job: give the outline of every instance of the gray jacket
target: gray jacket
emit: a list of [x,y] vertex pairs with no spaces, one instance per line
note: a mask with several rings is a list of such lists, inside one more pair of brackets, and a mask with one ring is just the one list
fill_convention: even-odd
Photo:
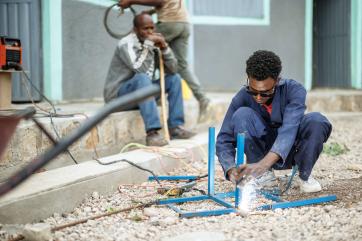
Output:
[[[137,73],[145,73],[152,79],[155,68],[155,52],[157,49],[152,41],[146,39],[142,45],[135,33],[131,33],[120,40],[117,46],[109,68],[104,88],[104,98],[106,103],[117,97],[117,93],[122,83],[131,78]],[[177,61],[171,49],[168,47],[162,52],[165,68],[165,72],[170,73],[177,73]]]

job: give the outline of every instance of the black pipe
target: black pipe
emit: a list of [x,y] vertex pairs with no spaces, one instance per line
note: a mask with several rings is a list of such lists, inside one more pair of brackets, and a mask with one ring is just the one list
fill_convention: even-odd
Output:
[[130,105],[131,106],[143,101],[148,98],[152,96],[158,95],[160,91],[160,87],[156,85],[154,85],[144,88],[138,90],[118,98],[112,101],[106,105],[94,116],[90,118],[81,125],[78,129],[74,131],[69,135],[59,140],[57,144],[53,147],[40,156],[31,161],[28,165],[16,173],[12,176],[4,183],[0,185],[0,196],[6,193],[18,185],[38,170],[67,149],[71,145],[80,138],[92,129],[109,115],[114,112],[128,109]]

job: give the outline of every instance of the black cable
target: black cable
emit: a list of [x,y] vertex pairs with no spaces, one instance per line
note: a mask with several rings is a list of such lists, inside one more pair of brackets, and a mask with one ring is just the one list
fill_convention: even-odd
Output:
[[[51,121],[51,125],[59,141],[60,138],[61,140],[61,138],[55,127],[55,125],[53,121],[52,115],[50,114],[49,116]],[[64,150],[67,152],[75,164],[79,164],[78,163],[72,154],[69,150],[69,149]]]
[[208,177],[208,174],[204,174],[204,175],[197,176],[196,180],[202,179],[203,178]]
[[208,194],[203,190],[197,188],[193,188],[191,189],[199,192],[203,195],[204,195]]
[[[44,98],[52,108],[54,112],[55,113],[47,112],[48,116],[49,118],[50,116],[51,125],[58,139],[62,139],[61,138],[55,127],[52,117],[57,116],[56,109],[53,103],[43,94],[41,92],[31,81],[30,78],[24,70],[22,66],[19,64],[16,66],[21,70],[23,74],[26,78],[31,87],[36,90],[36,92],[42,96],[42,98]],[[67,152],[75,164],[79,164],[78,163],[72,154],[69,150],[69,149],[64,150]],[[31,96],[30,98],[32,98]]]
[[21,70],[24,75],[32,87],[33,88],[37,91],[36,92],[42,96],[42,98],[44,98],[51,106],[54,112],[54,114],[56,114],[56,110],[54,104],[43,94],[41,92],[31,81],[30,78],[24,70],[22,66],[20,65],[17,66],[21,67]]
[[140,166],[130,161],[125,159],[115,160],[111,162],[105,163],[101,162],[99,159],[95,158],[94,160],[96,160],[99,164],[104,165],[108,165],[120,162],[125,162],[141,170],[151,173],[152,175],[155,179],[157,183],[161,185],[161,183],[158,178],[158,177],[153,171]]
[[58,144],[48,150],[34,159],[21,169],[11,176],[4,182],[0,184],[0,196],[1,196],[13,189],[42,167],[62,153],[70,146],[90,131],[97,125],[111,114],[117,111],[122,111],[126,109],[131,105],[142,102],[145,100],[158,94],[160,90],[160,87],[156,85],[151,85],[120,97],[113,100],[108,103],[103,107],[93,116],[84,122],[80,127],[73,131],[68,135],[59,140]]

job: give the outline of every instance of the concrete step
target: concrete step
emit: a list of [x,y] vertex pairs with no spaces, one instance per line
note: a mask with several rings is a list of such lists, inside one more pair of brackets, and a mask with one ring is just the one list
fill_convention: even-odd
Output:
[[[127,111],[112,114],[94,129],[72,145],[69,150],[78,163],[89,160],[96,156],[95,151],[101,156],[108,156],[119,152],[126,144],[134,142],[138,143],[145,144],[145,134],[143,121],[138,111]],[[0,182],[7,178],[18,169],[24,166],[37,156],[49,149],[52,145],[46,135],[39,130],[32,121],[22,121],[18,126],[9,144],[7,149],[0,159]],[[55,138],[54,127],[61,137],[67,136],[80,126],[88,118],[93,116],[104,104],[102,101],[92,101],[94,102],[64,103],[56,106],[59,113],[65,114],[70,113],[80,113],[73,117],[61,118],[53,118],[53,126],[49,117],[44,117],[38,119]],[[224,98],[228,95],[211,95],[212,99],[212,107],[206,122],[201,125],[197,125],[198,113],[199,110],[198,103],[195,99],[184,101],[186,127],[192,129],[201,130],[210,125],[217,124],[221,122],[231,97]],[[66,152],[53,160],[43,170],[48,170],[74,164],[75,163]]]
[[[43,172],[32,175],[28,180],[15,189],[0,198],[0,223],[5,224],[22,224],[32,222],[37,222],[50,216],[54,213],[63,213],[72,211],[76,206],[80,204],[87,194],[90,194],[95,191],[103,195],[109,194],[116,191],[120,184],[139,183],[146,181],[150,174],[140,170],[128,163],[120,162],[108,165],[101,165],[93,160],[76,165],[72,165]],[[126,159],[151,170],[158,175],[163,175],[175,168],[181,166],[183,162],[187,162],[191,163],[197,161],[206,160],[208,137],[206,131],[188,140],[173,140],[168,147],[172,147],[174,152],[179,155],[182,159],[166,156],[140,149],[120,154],[105,157],[100,159],[103,163],[108,163],[122,159]],[[200,173],[190,173],[190,175],[200,175]]]
[[347,90],[325,89],[321,89],[319,90],[315,90],[308,92],[307,97],[307,103],[308,111],[334,112],[358,112],[362,111],[362,90]]

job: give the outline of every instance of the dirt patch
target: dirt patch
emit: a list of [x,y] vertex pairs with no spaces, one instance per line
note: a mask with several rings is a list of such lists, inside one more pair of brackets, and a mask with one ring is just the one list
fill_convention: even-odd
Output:
[[313,198],[328,195],[333,195],[333,194],[337,196],[337,201],[332,203],[338,207],[343,207],[348,208],[352,207],[362,200],[362,177],[357,178],[349,179],[343,179],[337,180],[331,184],[325,189],[320,192],[313,194],[297,193],[284,196],[283,198],[290,201],[296,200],[303,199]]

